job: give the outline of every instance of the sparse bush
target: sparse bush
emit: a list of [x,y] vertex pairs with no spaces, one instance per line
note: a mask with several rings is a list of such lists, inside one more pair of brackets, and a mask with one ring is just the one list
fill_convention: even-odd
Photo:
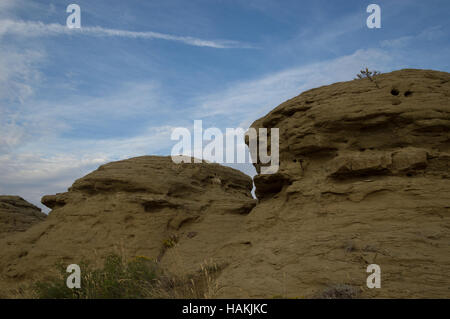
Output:
[[374,78],[376,76],[382,74],[378,71],[371,71],[366,67],[365,69],[361,70],[359,74],[357,74],[357,78],[354,79],[362,79],[367,78],[372,82],[374,82],[378,89],[379,87],[379,86],[377,82]]
[[175,246],[178,242],[178,237],[176,235],[172,235],[167,239],[163,241],[163,246],[167,249],[175,247]]
[[215,297],[219,289],[216,279],[217,275],[220,273],[222,268],[211,260],[212,261],[204,261],[197,273],[172,275],[162,275],[158,280],[157,288],[154,292],[154,298],[176,299],[180,298],[187,299],[207,299]]
[[351,299],[358,298],[361,292],[360,288],[351,285],[345,284],[338,284],[329,287],[323,290],[319,297],[321,299]]
[[144,256],[138,256],[128,262],[118,255],[112,254],[106,258],[102,268],[95,269],[87,262],[80,263],[81,273],[81,288],[70,289],[66,285],[66,280],[69,275],[66,271],[66,267],[62,264],[57,265],[59,275],[36,283],[31,287],[32,298],[51,299],[121,299],[188,298],[209,298],[214,296],[218,288],[215,281],[215,277],[221,270],[214,262],[204,262],[198,272],[187,275],[166,273],[159,267],[158,263]]
[[380,72],[378,71],[370,71],[366,66],[365,70],[361,70],[359,74],[357,74],[357,79],[369,78],[372,82],[373,81],[373,77],[380,74]]
[[115,255],[111,255],[106,258],[102,269],[94,269],[86,262],[80,264],[81,270],[81,288],[77,289],[71,289],[66,286],[66,279],[68,275],[65,268],[62,264],[58,265],[60,275],[47,281],[37,282],[34,286],[34,290],[38,298],[53,299],[110,299],[133,298],[146,298],[150,297],[157,283],[157,268],[154,262],[143,256],[139,256],[126,263],[121,256]]

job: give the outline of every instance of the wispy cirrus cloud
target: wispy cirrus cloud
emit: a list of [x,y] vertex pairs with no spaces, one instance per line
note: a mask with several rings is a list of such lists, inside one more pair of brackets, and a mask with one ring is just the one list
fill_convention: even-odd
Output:
[[233,40],[208,40],[187,36],[180,36],[150,31],[131,31],[105,28],[97,26],[89,26],[78,29],[71,29],[63,25],[54,23],[48,24],[38,21],[25,21],[6,19],[0,21],[0,37],[7,34],[26,37],[39,37],[65,35],[84,35],[100,37],[116,37],[127,38],[156,39],[178,42],[193,46],[214,48],[219,49],[242,48],[253,48],[251,45]]
[[172,143],[170,136],[173,127],[169,126],[150,127],[139,135],[127,138],[93,139],[83,141],[47,136],[46,141],[37,141],[36,147],[29,147],[30,143],[25,145],[28,150],[19,150],[11,152],[0,152],[0,164],[2,177],[0,181],[0,194],[18,194],[42,208],[47,212],[47,208],[40,204],[40,198],[45,195],[65,191],[78,178],[83,176],[105,163],[113,161],[146,154],[160,154],[162,148],[169,148]]
[[40,73],[35,66],[44,59],[45,55],[43,52],[36,50],[28,50],[20,51],[19,49],[0,43],[0,71],[0,101],[18,101],[22,104],[25,99],[33,93],[33,85],[40,80]]
[[292,97],[297,95],[306,90],[323,85],[330,84],[335,82],[352,80],[362,67],[367,66],[382,71],[389,71],[395,59],[387,51],[380,49],[358,50],[351,54],[332,59],[291,68],[270,74],[256,79],[238,82],[220,91],[197,99],[198,108],[193,111],[197,118],[211,118],[216,117],[225,118],[230,122],[247,128],[253,121],[267,113],[275,106]]
[[24,4],[24,0],[1,0],[0,3],[0,9],[2,14],[6,12],[8,12],[12,9],[16,8],[19,6],[23,6]]
[[0,194],[16,194],[23,197],[44,209],[44,211],[48,211],[40,202],[41,197],[45,194],[50,194],[66,190],[73,182],[75,178],[81,177],[107,161],[106,157],[97,154],[80,157],[69,154],[61,154],[54,156],[45,157],[40,154],[28,153],[21,153],[17,154],[0,154],[0,165],[2,168],[2,178],[0,182]]
[[380,45],[384,48],[392,48],[396,49],[405,47],[413,42],[429,42],[438,40],[441,38],[446,36],[443,26],[432,26],[422,31],[418,34],[414,35],[410,35],[404,36],[397,38],[392,39],[388,39],[381,41]]

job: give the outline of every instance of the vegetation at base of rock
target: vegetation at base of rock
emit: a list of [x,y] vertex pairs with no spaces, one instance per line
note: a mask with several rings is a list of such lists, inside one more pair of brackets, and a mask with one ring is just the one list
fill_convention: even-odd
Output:
[[339,284],[331,286],[330,286],[323,290],[321,294],[317,297],[320,299],[351,299],[358,298],[361,292],[359,288],[351,285],[345,284]]
[[56,265],[59,275],[35,283],[31,286],[31,290],[26,287],[22,287],[16,291],[16,295],[20,298],[57,299],[156,299],[160,298],[169,299],[176,299],[180,298],[189,299],[207,299],[215,296],[218,288],[215,278],[220,271],[220,267],[211,261],[203,263],[197,273],[189,276],[177,274],[170,274],[164,271],[157,262],[152,260],[145,256],[137,256],[127,263],[124,258],[116,254],[112,254],[106,257],[102,268],[94,269],[89,262],[80,262],[81,276],[81,288],[69,289],[66,284],[67,277],[70,275],[62,263]]
[[81,272],[81,288],[69,289],[66,284],[67,273],[65,267],[61,264],[57,266],[60,272],[59,276],[50,279],[46,281],[37,282],[34,286],[34,290],[38,298],[49,299],[110,299],[133,298],[146,298],[151,297],[153,291],[157,285],[157,267],[155,263],[146,257],[140,256],[135,258],[129,262],[125,262],[122,257],[115,255],[109,255],[104,262],[103,268],[99,269],[93,269],[89,263],[84,262],[80,264]]

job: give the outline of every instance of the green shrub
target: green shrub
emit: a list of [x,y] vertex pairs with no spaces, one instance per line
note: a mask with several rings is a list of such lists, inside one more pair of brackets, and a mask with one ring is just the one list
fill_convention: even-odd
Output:
[[152,292],[155,288],[157,284],[157,268],[154,262],[143,256],[137,257],[127,263],[119,255],[110,255],[105,259],[103,268],[99,269],[93,269],[88,263],[84,262],[80,264],[81,272],[81,288],[77,288],[71,289],[66,286],[66,280],[69,275],[62,263],[58,265],[60,275],[49,280],[38,282],[34,285],[34,290],[38,298],[51,299],[109,299],[132,298],[148,298],[152,296]]

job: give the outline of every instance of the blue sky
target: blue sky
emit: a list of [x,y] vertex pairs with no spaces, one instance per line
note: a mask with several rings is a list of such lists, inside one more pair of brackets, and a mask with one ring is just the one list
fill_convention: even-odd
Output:
[[[41,196],[64,191],[77,179],[105,162],[142,155],[169,155],[174,142],[169,139],[174,127],[192,127],[194,120],[203,120],[203,127],[247,127],[283,101],[313,87],[353,79],[360,69],[366,66],[384,72],[405,68],[418,68],[450,71],[449,18],[450,4],[447,0],[343,1],[220,0],[160,1],[74,0],[69,1],[19,0],[0,0],[0,194],[20,195],[38,205]],[[66,8],[71,2],[81,6],[82,30],[70,30],[65,26],[67,15]],[[381,6],[381,29],[368,29],[366,8],[371,2]],[[252,175],[252,166],[242,166],[243,171]]]

